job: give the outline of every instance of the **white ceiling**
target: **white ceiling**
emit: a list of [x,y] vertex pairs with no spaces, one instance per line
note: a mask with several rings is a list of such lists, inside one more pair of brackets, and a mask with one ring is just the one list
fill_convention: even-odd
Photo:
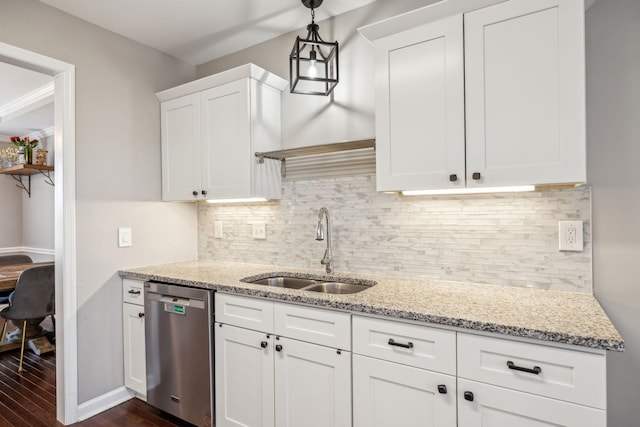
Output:
[[[123,36],[166,53],[194,65],[198,65],[306,26],[310,21],[310,10],[303,5],[300,0],[82,0],[39,0],[44,3]],[[316,20],[319,21],[371,3],[376,0],[326,0],[316,11]]]

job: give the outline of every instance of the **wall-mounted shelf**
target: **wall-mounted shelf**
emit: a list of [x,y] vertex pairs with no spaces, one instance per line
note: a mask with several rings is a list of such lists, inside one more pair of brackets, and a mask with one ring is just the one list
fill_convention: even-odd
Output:
[[[29,164],[20,164],[5,168],[0,168],[0,174],[4,174],[12,176],[12,178],[18,182],[16,186],[24,190],[28,195],[30,199],[31,196],[31,176],[35,174],[42,174],[45,178],[45,182],[51,186],[55,185],[51,175],[54,170],[53,166]],[[23,182],[23,177],[27,176],[27,183]]]
[[311,146],[266,152],[256,152],[255,155],[262,164],[265,158],[279,160],[281,161],[281,173],[282,177],[286,177],[286,159],[289,158],[314,155],[331,153],[354,150],[371,148],[375,150],[375,139],[368,139],[364,140],[360,140]]

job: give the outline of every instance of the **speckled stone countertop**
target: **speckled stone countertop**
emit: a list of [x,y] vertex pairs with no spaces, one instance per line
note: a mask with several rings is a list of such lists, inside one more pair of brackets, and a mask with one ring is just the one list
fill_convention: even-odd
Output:
[[[206,261],[192,261],[123,270],[119,272],[122,277],[141,280],[154,280],[239,294],[351,311],[411,320],[472,330],[622,352],[625,343],[595,298],[590,294],[420,279],[392,278],[351,274],[324,275],[321,271],[295,269],[262,265]],[[372,280],[378,282],[375,286],[356,294],[338,295],[244,283],[239,280],[249,276],[266,277],[277,272],[304,277],[316,278],[321,276],[334,282],[346,277],[362,283]]]

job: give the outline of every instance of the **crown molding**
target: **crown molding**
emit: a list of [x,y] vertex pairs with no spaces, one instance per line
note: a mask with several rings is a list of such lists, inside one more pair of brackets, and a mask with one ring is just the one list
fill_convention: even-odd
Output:
[[[46,128],[36,131],[30,133],[26,135],[18,135],[22,138],[29,137],[30,140],[36,139],[40,140],[45,138],[54,136],[55,132],[55,125],[50,127]],[[10,143],[11,142],[10,138],[17,135],[9,135],[0,134],[0,142]]]
[[51,82],[4,105],[0,106],[0,122],[5,122],[37,109],[54,101],[54,83],[52,80]]

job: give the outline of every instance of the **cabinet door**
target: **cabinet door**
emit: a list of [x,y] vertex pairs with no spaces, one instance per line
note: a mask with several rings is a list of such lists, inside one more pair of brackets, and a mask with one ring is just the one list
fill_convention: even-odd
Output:
[[351,353],[286,338],[280,338],[273,341],[276,346],[275,365],[276,425],[280,427],[325,427],[329,426],[342,427],[351,425]]
[[207,193],[207,198],[234,198],[251,196],[251,168],[254,155],[251,151],[250,113],[249,94],[249,79],[243,79],[201,92],[202,114],[201,130],[202,134],[202,148],[201,157],[203,176],[203,184]]
[[606,426],[606,411],[578,405],[472,381],[458,379],[458,426],[463,427],[598,427]]
[[[456,382],[455,377],[417,368],[358,355],[353,355],[353,403],[354,427],[384,427],[388,426],[423,427],[456,427]],[[441,388],[441,393],[438,386],[443,386],[447,389]]]
[[255,427],[261,426],[266,427],[274,425],[274,375],[272,338],[266,334],[227,325],[215,323],[215,371],[216,427],[236,426]]
[[463,34],[462,16],[458,15],[384,38],[376,42],[376,128],[377,190],[388,191],[464,187],[465,177]]
[[162,177],[162,196],[164,201],[183,200],[194,200],[202,196],[200,158],[200,95],[195,93],[161,103]]
[[134,391],[141,397],[146,396],[146,371],[145,348],[145,331],[144,306],[125,303],[123,307],[124,364],[125,386]]
[[[467,166],[468,186],[491,186],[585,182],[586,178],[584,19],[583,1],[574,0],[514,0],[464,14],[467,140]],[[480,179],[470,179],[475,172],[480,174]]]

